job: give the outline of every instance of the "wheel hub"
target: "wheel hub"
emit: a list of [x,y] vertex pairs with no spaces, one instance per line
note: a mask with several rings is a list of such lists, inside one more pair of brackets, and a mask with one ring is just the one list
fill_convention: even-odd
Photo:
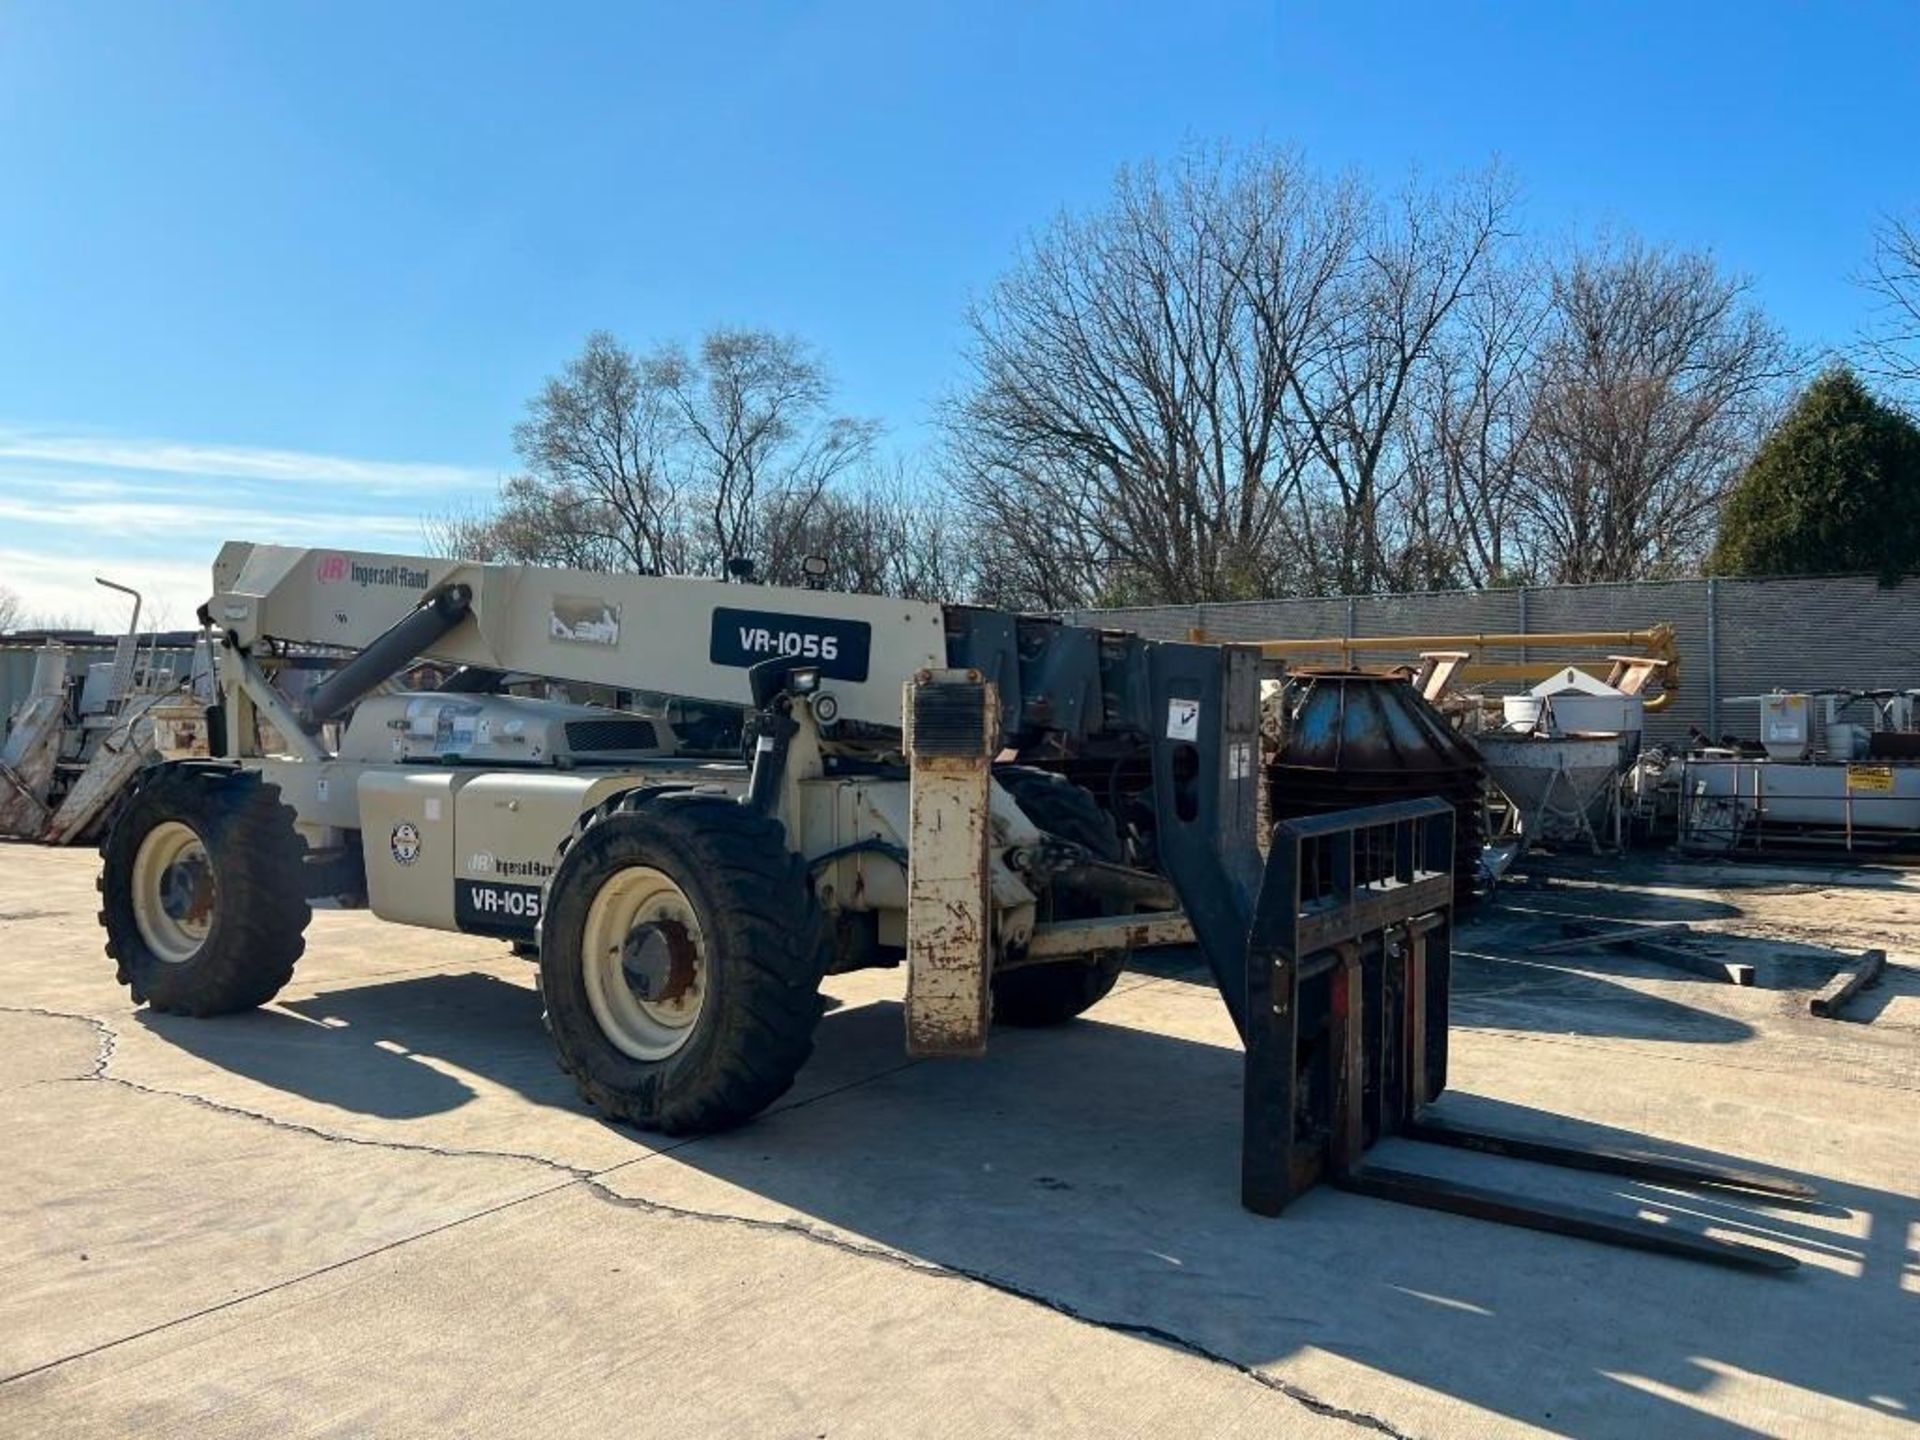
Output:
[[651,866],[633,865],[609,875],[593,898],[582,934],[580,959],[587,1000],[597,1025],[610,1044],[633,1059],[655,1062],[668,1059],[690,1041],[705,1006],[708,988],[706,939],[690,897],[670,875]]
[[174,920],[190,926],[203,926],[210,917],[213,903],[213,872],[203,853],[169,863],[159,880],[160,902],[163,913]]
[[629,931],[622,946],[621,969],[627,985],[638,999],[664,1005],[679,1001],[689,994],[696,980],[696,951],[686,926],[670,917],[641,923]]
[[134,858],[130,897],[136,924],[147,947],[163,963],[177,964],[192,960],[211,933],[219,899],[215,869],[204,841],[190,825],[178,820],[166,820],[155,826],[141,841]]

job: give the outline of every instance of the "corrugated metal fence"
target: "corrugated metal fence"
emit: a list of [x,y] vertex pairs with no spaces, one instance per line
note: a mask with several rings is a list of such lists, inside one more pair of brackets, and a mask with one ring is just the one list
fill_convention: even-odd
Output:
[[[1183,639],[1196,627],[1213,640],[1266,640],[1332,637],[1632,630],[1672,623],[1680,655],[1679,691],[1673,706],[1649,718],[1649,741],[1680,739],[1692,724],[1715,736],[1730,733],[1757,739],[1758,707],[1728,701],[1769,691],[1920,686],[1920,576],[1887,588],[1866,575],[1810,578],[1688,580],[1261,601],[1067,612],[1066,618],[1081,623],[1129,629],[1153,638]],[[1593,659],[1594,653],[1533,648],[1489,652],[1497,660]],[[1415,659],[1411,651],[1366,656],[1369,664]]]

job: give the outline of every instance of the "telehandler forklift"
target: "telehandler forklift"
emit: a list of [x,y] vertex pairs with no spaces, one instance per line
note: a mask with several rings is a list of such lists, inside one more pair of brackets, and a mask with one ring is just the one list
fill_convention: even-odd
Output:
[[[1099,1002],[1136,949],[1198,945],[1247,1047],[1242,1193],[1248,1207],[1272,1215],[1316,1180],[1413,1203],[1751,1268],[1791,1267],[1791,1257],[1642,1222],[1377,1168],[1362,1152],[1392,1134],[1654,1179],[1792,1198],[1805,1188],[1767,1176],[1458,1128],[1424,1113],[1445,1087],[1453,813],[1444,801],[1406,802],[1278,825],[1264,859],[1257,843],[1259,654],[1240,647],[1158,642],[990,609],[694,578],[622,575],[228,542],[199,617],[218,645],[211,758],[152,766],[122,805],[101,851],[106,946],[134,1000],[171,1013],[210,1016],[266,1005],[292,977],[314,899],[361,905],[400,923],[499,937],[536,959],[556,1055],[588,1103],[611,1118],[678,1135],[742,1123],[785,1092],[811,1051],[825,975],[881,965],[906,968],[905,1046],[915,1056],[979,1055],[991,1024],[1057,1025]],[[1066,759],[1105,753],[1152,777],[1122,840],[1113,807],[1061,775]],[[512,693],[531,680],[655,700],[625,709]],[[349,658],[311,689],[281,688],[315,652]],[[436,689],[392,691],[393,676],[425,660],[449,675]]]

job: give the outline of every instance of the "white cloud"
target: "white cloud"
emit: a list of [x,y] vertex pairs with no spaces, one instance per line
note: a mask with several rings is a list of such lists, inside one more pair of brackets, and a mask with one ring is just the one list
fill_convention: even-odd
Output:
[[95,584],[96,575],[131,586],[143,594],[143,625],[150,623],[166,628],[195,628],[195,611],[211,594],[212,551],[199,562],[114,559],[100,564],[70,557],[13,549],[0,549],[0,585],[19,596],[23,618],[29,623],[45,620],[69,621],[111,634],[124,629],[130,612],[130,601]]
[[321,482],[392,494],[429,489],[481,486],[490,493],[496,478],[492,473],[468,467],[427,462],[396,462],[265,448],[184,443],[171,441],[47,435],[16,429],[0,429],[0,460],[41,462],[97,469],[286,482]]
[[61,474],[47,475],[35,472],[18,470],[6,462],[0,460],[0,480],[8,490],[29,491],[64,497],[111,496],[135,493],[190,493],[187,487],[169,485],[161,480],[138,486],[119,479]]
[[100,575],[136,587],[149,599],[148,616],[171,628],[191,627],[195,609],[209,597],[211,563],[222,542],[233,539],[308,546],[369,548],[406,554],[422,550],[424,517],[450,511],[467,498],[492,496],[495,477],[467,467],[446,464],[378,461],[273,449],[64,435],[0,426],[0,586],[17,593],[28,616],[55,617],[112,631],[124,627],[127,602],[92,583]]
[[0,521],[156,537],[155,532],[217,533],[226,538],[262,538],[274,543],[290,543],[298,537],[336,543],[372,536],[411,545],[419,542],[423,525],[418,517],[391,515],[302,514],[225,505],[158,501],[54,501],[16,500],[0,495]]

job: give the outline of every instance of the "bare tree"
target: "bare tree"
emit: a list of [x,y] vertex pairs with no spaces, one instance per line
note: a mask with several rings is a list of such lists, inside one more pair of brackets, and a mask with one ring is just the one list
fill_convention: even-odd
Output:
[[1536,261],[1524,257],[1489,268],[1471,294],[1462,299],[1449,326],[1418,376],[1401,418],[1400,448],[1405,464],[1404,492],[1395,524],[1403,539],[1394,588],[1417,589],[1453,584],[1481,587],[1510,583],[1525,576],[1519,530],[1528,456],[1537,410],[1539,344],[1550,314],[1546,277]]
[[847,483],[823,491],[803,512],[794,500],[773,507],[765,522],[769,529],[785,529],[783,553],[790,558],[763,577],[777,584],[799,584],[805,579],[800,560],[817,556],[828,565],[822,580],[831,589],[932,600],[950,600],[970,594],[976,587],[976,564],[968,529],[951,496],[918,480],[905,463],[896,459],[889,465],[872,465]]
[[832,482],[870,455],[876,426],[827,413],[831,385],[821,364],[796,340],[755,331],[721,330],[709,334],[693,354],[671,344],[639,357],[605,331],[590,335],[581,353],[541,389],[512,438],[525,470],[504,480],[491,513],[460,512],[427,521],[428,542],[446,553],[574,568],[662,573],[716,572],[730,557],[750,558],[763,574],[787,573],[797,566],[796,536]]
[[17,594],[4,586],[0,586],[0,635],[9,632],[19,627],[22,612],[21,603]]
[[501,500],[510,531],[502,538],[530,562],[580,564],[660,574],[679,568],[685,559],[677,516],[680,492],[669,456],[671,441],[669,401],[650,364],[642,361],[605,331],[590,334],[581,353],[544,386],[513,433],[514,446],[527,471],[503,484]]
[[545,483],[529,473],[503,479],[492,512],[471,507],[428,518],[424,527],[428,545],[435,553],[475,560],[545,565],[584,570],[616,571],[633,569],[631,536],[623,538],[618,512],[575,487]]
[[1019,466],[1004,457],[993,460],[991,469],[979,461],[962,470],[952,490],[975,538],[974,565],[975,599],[1006,608],[1060,609],[1095,603],[1119,604],[1137,597],[1129,577],[1112,566],[1099,527],[1089,512],[1096,501],[1093,487],[1075,485],[1060,472]]
[[1859,281],[1877,300],[1875,312],[1860,345],[1863,368],[1900,386],[1920,387],[1920,218],[1887,217],[1875,231],[1873,256]]
[[1756,443],[1796,363],[1780,335],[1750,302],[1746,282],[1723,276],[1705,254],[1670,251],[1628,240],[1574,253],[1558,267],[1552,281],[1553,313],[1542,350],[1521,504],[1538,575],[1570,583],[1686,573],[1709,544],[1719,502]]
[[[1407,479],[1403,455],[1395,443],[1421,374],[1443,342],[1445,327],[1482,278],[1512,206],[1512,189],[1493,171],[1453,187],[1436,190],[1410,186],[1388,203],[1371,203],[1331,308],[1333,324],[1324,364],[1293,368],[1290,388],[1328,499],[1337,505],[1339,543],[1323,581],[1347,594],[1405,582],[1396,572],[1388,530],[1396,491]],[[1427,554],[1425,568],[1431,568],[1433,537],[1407,536],[1402,543]]]
[[[993,590],[1042,604],[1223,599],[1270,593],[1291,558],[1284,543],[1291,494],[1281,433],[1294,327],[1313,323],[1312,280],[1261,267],[1259,251],[1319,255],[1308,232],[1325,217],[1322,184],[1286,152],[1261,151],[1236,164],[1225,152],[1190,152],[1165,174],[1153,166],[1120,172],[1106,209],[1087,217],[1062,216],[970,313],[972,382],[947,413],[955,477],[962,503],[988,536]],[[1277,314],[1262,325],[1254,305],[1264,298]]]
[[1165,173],[1151,166],[1120,172],[1109,204],[1092,216],[1059,218],[972,312],[971,384],[947,414],[961,502],[993,536],[993,583],[1040,604],[1203,601],[1280,594],[1329,585],[1366,589],[1391,575],[1391,543],[1380,518],[1403,472],[1396,442],[1416,377],[1498,242],[1511,196],[1496,174],[1437,189],[1412,187],[1384,202],[1350,177],[1322,177],[1288,151],[1191,151]]
[[1370,197],[1352,176],[1331,181],[1307,175],[1296,156],[1284,166],[1255,167],[1237,186],[1230,220],[1233,230],[1222,261],[1249,308],[1262,405],[1245,454],[1256,474],[1272,468],[1274,494],[1285,518],[1267,548],[1285,551],[1293,563],[1275,567],[1267,594],[1321,589],[1339,566],[1342,524],[1315,470],[1320,438],[1312,419],[1298,403],[1305,392],[1323,395],[1336,388],[1345,311],[1361,291],[1355,280],[1357,258],[1369,221]]
[[869,456],[878,428],[873,422],[827,415],[831,384],[821,363],[799,341],[758,331],[720,330],[707,335],[694,358],[675,347],[664,348],[647,361],[647,380],[674,415],[675,431],[671,461],[703,521],[695,539],[696,561],[715,567],[734,555],[753,556],[765,573],[785,570],[792,560],[793,522],[804,518],[834,480]]

